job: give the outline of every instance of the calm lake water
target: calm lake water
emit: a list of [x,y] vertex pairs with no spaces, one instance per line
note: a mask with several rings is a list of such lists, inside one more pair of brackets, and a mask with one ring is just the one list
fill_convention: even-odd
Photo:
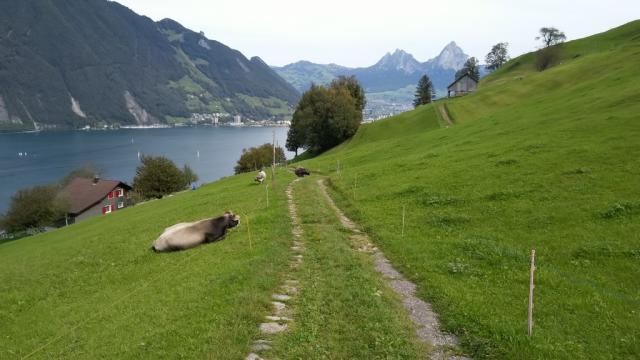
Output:
[[[57,181],[71,170],[89,163],[94,165],[103,171],[103,178],[122,180],[131,184],[136,169],[139,164],[138,153],[150,155],[162,155],[171,159],[180,167],[187,163],[199,175],[200,183],[213,181],[225,176],[232,175],[235,164],[241,155],[242,149],[271,142],[274,129],[276,134],[276,139],[281,146],[285,144],[287,128],[268,128],[264,127],[244,128],[220,127],[196,128],[140,129],[104,131],[82,131],[0,134],[0,213],[5,212],[14,193],[21,188]],[[293,153],[287,153],[288,158],[292,157]]]

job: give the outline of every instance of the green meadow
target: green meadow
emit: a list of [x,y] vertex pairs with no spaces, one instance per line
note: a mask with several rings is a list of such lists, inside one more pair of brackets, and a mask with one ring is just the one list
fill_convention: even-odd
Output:
[[[640,32],[640,20],[601,34],[564,44],[558,64],[542,73],[534,70],[534,54],[521,55],[481,81],[478,92],[460,98],[440,100],[406,113],[361,127],[354,138],[320,156],[300,162],[315,175],[295,184],[294,191],[305,237],[304,264],[293,273],[290,267],[292,235],[285,190],[295,175],[281,169],[268,191],[252,182],[253,174],[235,176],[160,200],[153,201],[44,234],[0,244],[0,359],[101,358],[184,358],[239,359],[246,357],[253,341],[261,337],[258,326],[271,311],[271,297],[286,276],[296,275],[301,291],[291,302],[295,318],[288,331],[271,339],[274,346],[266,358],[387,359],[417,359],[424,350],[415,340],[412,326],[396,297],[372,268],[371,259],[350,247],[348,236],[318,192],[316,180],[324,176],[339,207],[362,226],[374,242],[404,275],[418,285],[418,295],[431,303],[440,316],[443,328],[459,336],[464,353],[478,359],[631,359],[640,355]],[[240,227],[232,229],[225,240],[183,252],[156,254],[149,250],[152,241],[169,225],[221,215],[227,209],[242,216]],[[537,259],[533,337],[526,334],[530,251],[536,249]],[[441,107],[447,108],[454,125],[441,119]]]
[[[478,92],[459,98],[442,100],[379,122],[364,125],[352,140],[315,159],[301,164],[329,176],[338,204],[363,225],[390,259],[419,286],[421,296],[430,301],[441,315],[445,328],[461,337],[464,349],[476,358],[599,359],[636,358],[640,353],[640,72],[640,20],[602,34],[563,44],[560,62],[542,73],[535,70],[533,53],[511,60],[500,70],[482,80]],[[533,337],[527,337],[527,309],[530,251],[537,251],[537,262]],[[446,127],[438,109],[446,106],[455,125]],[[402,229],[403,208],[406,228]]]
[[[284,189],[293,176],[283,171],[269,193],[269,207],[267,207],[265,187],[253,184],[251,175],[231,177],[201,188],[143,204],[48,233],[0,245],[0,358],[30,358],[39,359],[62,358],[150,358],[196,358],[237,359],[245,357],[251,342],[259,335],[257,326],[270,308],[270,295],[287,263],[291,238]],[[183,252],[157,254],[150,251],[151,242],[167,227],[173,224],[221,215],[227,209],[241,215],[241,226],[231,230],[225,240]]]

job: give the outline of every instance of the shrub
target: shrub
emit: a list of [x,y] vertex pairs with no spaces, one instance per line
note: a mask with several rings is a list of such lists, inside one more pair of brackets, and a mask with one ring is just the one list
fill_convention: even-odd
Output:
[[70,172],[63,178],[60,181],[61,186],[63,187],[69,184],[73,179],[78,178],[92,179],[96,176],[102,175],[103,171],[97,167],[92,164],[87,164],[75,169]]
[[557,46],[551,46],[553,47],[548,47],[541,49],[536,52],[536,60],[535,64],[538,71],[543,71],[553,66],[559,61],[560,57],[560,48]]
[[136,175],[134,179],[133,188],[143,199],[160,198],[171,193],[186,189],[185,180],[185,175],[172,161],[165,157],[161,156],[154,157],[152,156],[143,156],[141,159],[142,164],[136,169]]
[[64,198],[59,195],[59,187],[52,185],[38,186],[20,190],[12,197],[9,209],[2,219],[1,227],[10,233],[22,231],[30,229],[40,229],[46,226],[52,225],[56,221],[63,219],[69,208],[69,202]]
[[[273,149],[272,144],[266,143],[258,147],[253,147],[249,149],[243,149],[243,152],[234,169],[236,174],[253,171],[256,171],[264,167],[271,166],[273,162]],[[286,161],[284,150],[280,147],[276,147],[275,155],[276,155],[275,163],[280,163]]]

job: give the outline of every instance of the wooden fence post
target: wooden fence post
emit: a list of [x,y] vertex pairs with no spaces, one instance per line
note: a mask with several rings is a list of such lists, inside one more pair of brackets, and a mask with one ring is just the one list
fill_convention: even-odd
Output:
[[405,219],[405,205],[403,205],[402,210],[402,226],[401,235],[402,239],[404,237]]
[[533,325],[533,307],[534,283],[534,273],[536,269],[535,264],[535,249],[532,249],[531,254],[530,274],[529,291],[528,314],[528,335],[532,337]]

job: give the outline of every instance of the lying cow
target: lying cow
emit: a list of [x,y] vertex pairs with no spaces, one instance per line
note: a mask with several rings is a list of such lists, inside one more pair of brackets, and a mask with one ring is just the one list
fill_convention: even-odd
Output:
[[189,223],[180,223],[167,228],[164,231],[154,242],[151,249],[157,252],[165,252],[190,249],[205,243],[209,243],[223,239],[226,234],[227,229],[235,227],[240,223],[240,217],[235,215],[231,212],[227,212],[222,216]]
[[299,167],[294,170],[295,174],[299,177],[309,176],[310,174],[310,172],[304,168],[300,167]]

